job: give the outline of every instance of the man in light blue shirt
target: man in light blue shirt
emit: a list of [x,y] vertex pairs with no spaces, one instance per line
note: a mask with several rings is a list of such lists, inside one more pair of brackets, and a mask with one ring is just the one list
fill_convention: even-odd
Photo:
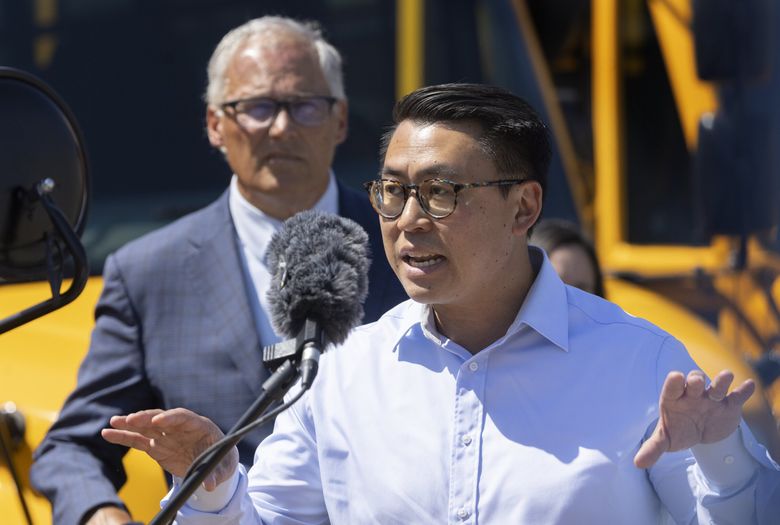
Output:
[[[419,89],[398,102],[394,114],[396,125],[384,142],[382,178],[365,185],[380,219],[387,258],[411,298],[374,323],[356,329],[341,347],[323,356],[319,377],[300,402],[277,418],[274,433],[258,447],[253,468],[247,474],[233,452],[177,515],[180,523],[484,523],[657,523],[667,515],[678,523],[771,523],[779,513],[780,469],[741,422],[741,407],[755,389],[750,380],[728,392],[734,375],[723,371],[709,384],[678,341],[655,326],[625,313],[613,304],[562,283],[542,251],[527,246],[528,232],[540,215],[550,150],[545,127],[524,101],[497,87],[454,84]],[[173,475],[182,476],[194,456],[222,435],[209,421],[183,409],[116,416],[103,434],[109,441],[145,450]]]

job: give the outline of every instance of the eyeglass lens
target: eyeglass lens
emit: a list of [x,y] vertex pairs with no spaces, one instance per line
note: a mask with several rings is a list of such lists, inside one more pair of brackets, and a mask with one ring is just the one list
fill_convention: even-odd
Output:
[[330,113],[331,102],[325,97],[312,97],[286,101],[278,101],[271,98],[247,100],[236,105],[236,110],[240,119],[242,118],[257,126],[265,126],[270,124],[281,108],[287,110],[291,118],[299,124],[306,126],[315,126],[324,122]]
[[[456,204],[456,192],[453,184],[442,180],[432,179],[422,182],[416,190],[418,201],[425,212],[436,218],[442,218],[453,212]],[[408,195],[412,190],[407,190],[400,182],[383,180],[375,182],[372,188],[372,199],[376,208],[380,213],[389,218],[396,217],[402,213]]]

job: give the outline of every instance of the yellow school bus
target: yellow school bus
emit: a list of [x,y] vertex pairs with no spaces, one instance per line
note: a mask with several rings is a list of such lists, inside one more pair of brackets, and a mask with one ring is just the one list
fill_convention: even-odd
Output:
[[[49,504],[28,486],[31,456],[75,382],[78,365],[88,348],[93,309],[102,285],[99,273],[106,255],[125,242],[209,202],[225,188],[230,174],[218,153],[210,151],[203,133],[203,92],[207,57],[223,33],[249,18],[271,13],[320,20],[329,39],[343,52],[350,109],[350,140],[338,151],[334,171],[350,185],[372,178],[378,169],[377,144],[395,99],[421,85],[453,81],[490,82],[519,93],[539,109],[555,141],[544,216],[574,220],[593,236],[605,271],[608,298],[677,336],[707,373],[730,367],[740,381],[751,376],[760,386],[746,408],[746,418],[757,436],[780,458],[780,371],[780,263],[777,233],[779,164],[772,151],[780,149],[780,55],[770,43],[780,25],[780,11],[764,0],[449,0],[234,1],[80,2],[73,0],[0,1],[0,64],[27,70],[48,82],[70,105],[84,132],[92,168],[92,203],[83,237],[93,273],[80,297],[62,309],[0,335],[0,399],[2,443],[10,459],[0,455],[0,506],[3,523],[50,523]],[[131,452],[126,459],[129,480],[121,493],[136,520],[150,520],[166,487],[162,473],[148,458]],[[0,287],[0,319],[48,297],[48,284],[5,277]]]

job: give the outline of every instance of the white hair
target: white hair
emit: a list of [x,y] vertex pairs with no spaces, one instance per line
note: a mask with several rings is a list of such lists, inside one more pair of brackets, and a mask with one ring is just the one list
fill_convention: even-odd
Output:
[[331,96],[341,100],[345,100],[341,55],[335,47],[324,39],[321,30],[316,22],[301,22],[290,18],[278,16],[263,16],[249,21],[233,29],[224,36],[215,49],[208,63],[208,84],[205,96],[207,104],[217,106],[224,102],[226,70],[231,60],[242,44],[251,37],[260,36],[271,39],[280,35],[290,35],[312,45],[317,54],[321,68],[329,87]]

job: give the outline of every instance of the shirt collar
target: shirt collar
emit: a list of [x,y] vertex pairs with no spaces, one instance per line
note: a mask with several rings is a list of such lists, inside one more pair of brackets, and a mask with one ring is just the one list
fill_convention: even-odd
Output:
[[[527,325],[565,352],[569,350],[568,320],[568,302],[566,286],[561,280],[543,250],[530,245],[528,249],[532,268],[537,275],[521,307],[506,334],[492,345],[499,345],[519,332]],[[442,345],[442,338],[436,328],[431,306],[408,301],[398,333],[402,337],[409,333],[410,328],[419,324],[424,336],[438,344]]]
[[508,330],[506,335],[511,335],[519,331],[523,325],[527,325],[564,351],[568,351],[569,347],[568,320],[568,299],[566,287],[551,264],[544,251],[534,246],[529,246],[529,254],[532,267],[536,273],[536,277],[514,321]]
[[[273,234],[281,228],[283,221],[270,216],[254,206],[242,195],[238,188],[238,181],[237,176],[233,175],[230,185],[229,196],[229,204],[231,216],[235,225],[238,237],[249,253],[260,261],[264,261],[267,248]],[[338,189],[334,174],[330,170],[328,187],[324,193],[312,209],[323,212],[334,214],[338,213]]]

